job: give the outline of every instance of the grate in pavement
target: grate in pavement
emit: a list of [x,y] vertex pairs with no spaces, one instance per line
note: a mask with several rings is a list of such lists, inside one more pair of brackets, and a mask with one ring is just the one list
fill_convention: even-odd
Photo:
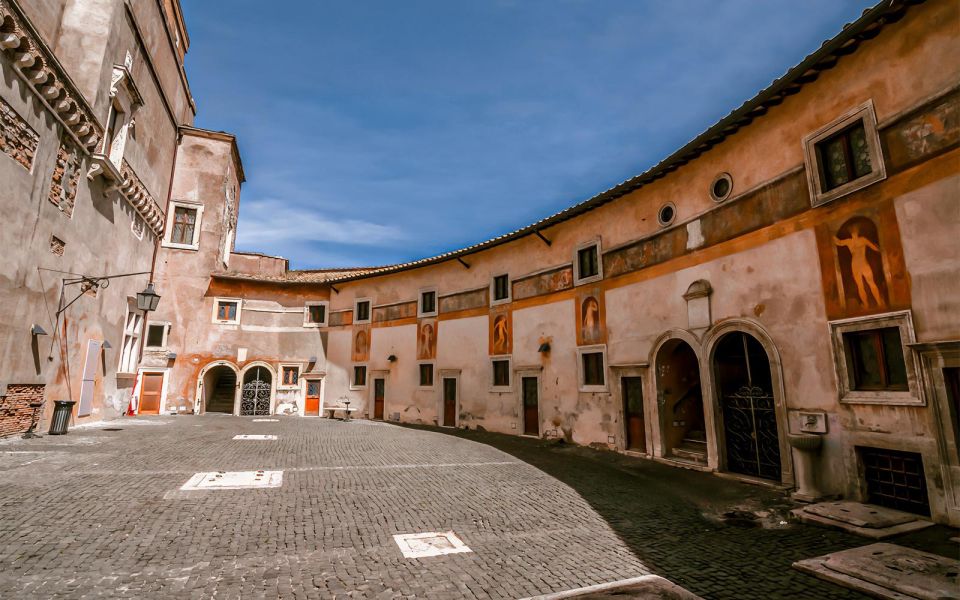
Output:
[[405,558],[421,558],[458,553],[473,552],[451,531],[446,532],[432,532],[412,534],[399,534],[393,536],[402,553]]
[[277,440],[279,436],[275,435],[255,434],[240,434],[233,437],[234,440]]
[[197,473],[179,489],[183,490],[212,489],[236,489],[259,488],[272,488],[281,487],[283,471],[272,471],[260,470],[258,471],[222,472],[207,472]]

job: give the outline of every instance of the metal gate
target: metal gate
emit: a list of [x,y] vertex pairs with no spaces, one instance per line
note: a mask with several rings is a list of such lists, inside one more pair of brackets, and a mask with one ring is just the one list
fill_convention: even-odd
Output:
[[759,387],[744,385],[735,392],[722,397],[722,405],[726,446],[727,467],[730,471],[775,480],[781,480],[781,462],[774,399],[773,395]]
[[[256,416],[269,415],[271,406],[271,378],[269,373],[263,367],[258,367],[254,369],[252,378],[245,382],[242,387],[240,411],[241,416]],[[262,378],[265,372],[266,379]]]
[[857,447],[863,464],[869,503],[922,515],[930,515],[930,510],[921,455],[917,453],[866,447]]

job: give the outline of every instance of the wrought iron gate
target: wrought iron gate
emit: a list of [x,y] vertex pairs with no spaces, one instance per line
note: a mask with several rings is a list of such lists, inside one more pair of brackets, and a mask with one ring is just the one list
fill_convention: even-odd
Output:
[[731,471],[776,480],[781,479],[781,462],[774,399],[772,394],[756,386],[744,385],[734,393],[722,396],[722,405],[726,446],[727,468]]
[[271,406],[271,379],[268,372],[266,380],[261,379],[262,373],[266,370],[258,366],[254,371],[253,378],[244,383],[242,387],[240,413],[243,416],[254,416],[269,415]]

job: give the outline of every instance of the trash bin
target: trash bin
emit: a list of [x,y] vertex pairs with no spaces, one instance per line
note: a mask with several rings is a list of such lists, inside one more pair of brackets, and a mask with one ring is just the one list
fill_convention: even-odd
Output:
[[73,406],[75,405],[75,401],[56,400],[55,406],[50,427],[47,433],[50,435],[56,435],[67,434]]

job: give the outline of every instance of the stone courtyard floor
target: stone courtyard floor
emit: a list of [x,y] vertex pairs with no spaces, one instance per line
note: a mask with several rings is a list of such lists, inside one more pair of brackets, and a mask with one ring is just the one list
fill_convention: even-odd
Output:
[[[0,439],[0,598],[74,598],[97,597],[162,598],[520,598],[655,573],[707,598],[860,598],[856,594],[792,570],[791,562],[870,542],[847,534],[783,521],[789,505],[775,491],[616,454],[503,435],[406,427],[372,422],[274,417],[275,423],[230,416],[131,418],[35,440]],[[179,490],[197,472],[283,470],[280,488]],[[423,558],[404,558],[393,535],[453,531],[471,551]],[[950,552],[948,528],[935,527],[894,542],[940,553]],[[237,434],[276,434],[278,440],[233,440]]]

